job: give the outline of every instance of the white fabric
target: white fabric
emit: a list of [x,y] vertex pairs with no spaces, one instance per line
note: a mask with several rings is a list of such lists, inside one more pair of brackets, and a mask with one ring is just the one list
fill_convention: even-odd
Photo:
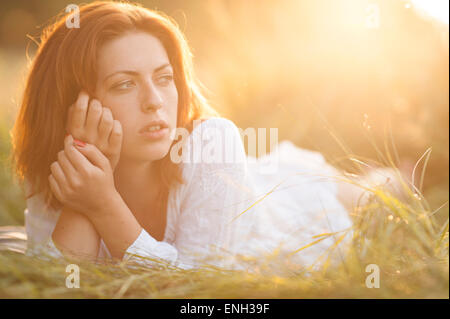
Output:
[[[191,159],[190,163],[180,163],[186,184],[179,185],[169,192],[166,229],[163,241],[157,241],[144,230],[128,249],[124,257],[148,265],[154,264],[151,259],[139,259],[133,255],[159,259],[182,268],[189,268],[210,264],[226,268],[239,268],[246,267],[239,255],[253,256],[262,260],[262,255],[277,249],[284,260],[287,254],[318,239],[312,236],[348,229],[352,224],[347,212],[336,197],[336,184],[333,178],[338,172],[325,161],[321,154],[299,148],[287,141],[283,141],[270,154],[258,159],[246,155],[239,131],[233,122],[224,118],[211,118],[198,125],[188,137],[184,156]],[[43,247],[56,256],[62,256],[50,238],[60,212],[45,212],[43,203],[39,195],[27,200],[26,225],[30,254],[35,254]],[[330,237],[293,255],[291,261],[302,266],[311,265],[334,244],[338,235]],[[196,163],[193,159],[206,159],[219,158],[233,153],[233,161],[206,163],[202,161]],[[111,256],[102,239],[98,258]],[[277,169],[269,175],[268,168],[272,163]],[[268,195],[263,197],[283,180],[286,180]],[[333,260],[339,259],[339,253],[333,253]]]

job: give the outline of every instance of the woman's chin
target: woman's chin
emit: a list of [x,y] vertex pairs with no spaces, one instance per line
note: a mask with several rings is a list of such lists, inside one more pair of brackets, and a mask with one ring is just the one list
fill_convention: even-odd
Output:
[[159,160],[165,157],[169,153],[171,142],[168,138],[167,142],[162,140],[154,143],[149,143],[145,145],[130,145],[126,149],[122,149],[121,157],[126,157],[134,161],[154,161]]
[[162,143],[158,145],[153,145],[146,148],[145,149],[141,154],[141,158],[142,158],[149,161],[154,161],[159,160],[163,158],[167,155],[169,151],[170,145],[165,145],[165,143]]

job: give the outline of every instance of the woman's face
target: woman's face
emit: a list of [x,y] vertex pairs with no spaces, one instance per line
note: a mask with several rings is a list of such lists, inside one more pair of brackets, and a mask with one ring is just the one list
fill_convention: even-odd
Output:
[[[114,119],[119,120],[122,126],[123,136],[121,159],[136,161],[151,161],[160,159],[168,153],[172,141],[169,134],[177,125],[177,115],[178,95],[173,76],[173,70],[164,47],[156,37],[144,32],[132,32],[108,42],[100,49],[97,63],[98,67],[98,74],[96,90],[96,97],[100,100],[104,107],[108,107],[112,112]],[[148,128],[152,121],[164,120],[168,127],[161,138],[152,138],[152,133]]]

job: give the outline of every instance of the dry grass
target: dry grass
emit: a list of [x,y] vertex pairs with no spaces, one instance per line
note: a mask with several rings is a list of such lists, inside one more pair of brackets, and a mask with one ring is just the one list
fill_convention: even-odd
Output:
[[[80,266],[80,289],[66,289],[66,266],[73,261],[53,259],[38,259],[11,252],[0,252],[0,297],[7,298],[445,298],[449,297],[448,221],[442,226],[437,225],[434,218],[438,212],[429,212],[424,207],[424,199],[414,196],[403,202],[381,189],[373,189],[372,198],[364,207],[357,208],[353,213],[354,222],[353,237],[348,253],[340,264],[332,266],[325,261],[319,269],[290,270],[282,265],[275,274],[271,269],[259,266],[251,272],[239,271],[227,271],[211,267],[204,267],[193,270],[180,269],[157,263],[148,268],[123,263],[98,264],[75,261]],[[367,275],[366,266],[370,264],[378,264],[380,271],[380,288],[366,288]]]

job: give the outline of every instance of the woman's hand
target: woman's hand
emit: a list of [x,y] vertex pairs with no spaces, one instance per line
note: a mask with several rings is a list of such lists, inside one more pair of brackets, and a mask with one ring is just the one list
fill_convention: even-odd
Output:
[[119,160],[122,142],[122,128],[119,120],[114,120],[111,112],[109,108],[103,107],[99,100],[93,99],[89,102],[89,97],[87,93],[81,91],[75,103],[69,107],[67,123],[67,132],[72,135],[74,139],[94,145],[109,159],[112,169],[114,170]]
[[95,145],[74,141],[71,135],[67,135],[64,141],[64,150],[59,152],[57,161],[53,162],[50,167],[51,171],[49,178],[50,187],[53,193],[62,204],[92,219],[102,218],[105,212],[105,207],[107,203],[117,199],[119,195],[114,186],[113,170],[109,161]]

